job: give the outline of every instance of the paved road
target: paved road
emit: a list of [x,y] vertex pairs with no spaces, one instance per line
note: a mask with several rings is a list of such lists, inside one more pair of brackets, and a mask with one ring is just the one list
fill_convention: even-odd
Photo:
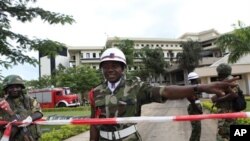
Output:
[[[163,139],[169,141],[188,141],[191,133],[191,127],[190,122],[167,122],[165,123],[142,123],[138,124],[138,129],[142,137],[143,141],[162,141]],[[188,101],[185,99],[181,100],[176,100],[170,101],[170,100],[163,104],[161,104],[155,103],[143,106],[143,113],[141,114],[148,116],[152,115],[163,116],[183,115],[187,115],[187,109]],[[202,130],[201,141],[215,141],[216,127],[217,120],[203,120],[202,123]]]
[[[167,122],[165,123],[139,123],[137,126],[140,133],[142,137],[143,141],[164,141],[162,140],[169,141],[188,141],[191,133],[191,127],[190,122]],[[187,109],[188,101],[185,99],[181,100],[168,101],[163,104],[153,103],[148,105],[144,105],[142,109],[142,115],[147,116],[153,116],[151,115],[160,116],[185,115],[187,115]],[[202,130],[201,141],[215,141],[216,128],[216,120],[203,120],[202,123]],[[87,132],[74,137],[70,138],[64,141],[88,141],[89,139],[89,133]]]

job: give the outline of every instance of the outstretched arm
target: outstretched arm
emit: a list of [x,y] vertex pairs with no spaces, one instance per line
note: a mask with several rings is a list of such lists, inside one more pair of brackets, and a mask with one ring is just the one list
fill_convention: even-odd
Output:
[[240,78],[232,78],[234,79],[217,82],[214,82],[209,84],[205,84],[186,86],[174,86],[176,85],[165,86],[161,93],[162,96],[169,99],[179,99],[189,97],[197,93],[204,92],[208,93],[209,94],[215,94],[220,97],[221,96],[225,95],[225,91],[229,91],[227,90],[231,87],[235,87],[238,85],[232,82],[239,79]]

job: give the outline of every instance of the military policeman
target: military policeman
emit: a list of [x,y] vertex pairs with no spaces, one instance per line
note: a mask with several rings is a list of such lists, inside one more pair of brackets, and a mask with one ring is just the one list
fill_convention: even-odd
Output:
[[[34,99],[25,94],[24,91],[25,88],[23,79],[20,76],[16,75],[8,75],[3,81],[3,89],[5,96],[6,94],[5,98],[0,101],[0,113],[1,111],[0,117],[1,119],[7,121],[11,121],[9,122],[16,120],[21,122],[22,124],[21,125],[13,126],[10,138],[11,141],[35,141],[39,140],[41,134],[39,126],[32,124],[31,123],[36,120],[42,118],[43,114],[41,113],[41,109],[39,103]],[[4,128],[4,127],[3,126],[1,131],[3,134]]]
[[[190,96],[192,97],[187,97],[187,98],[190,103],[188,106],[188,113],[189,115],[193,115],[202,114],[203,113],[202,108],[202,107],[201,103],[199,99],[201,96],[201,94],[198,94],[194,95]],[[201,131],[201,121],[191,121],[192,130],[191,135],[189,139],[189,141],[200,141]],[[199,76],[198,74],[194,72],[190,72],[188,75],[188,79],[190,84],[193,85],[198,85],[199,83]]]
[[[232,107],[232,103],[231,101],[236,97],[237,97],[238,88],[236,87],[235,87],[232,89],[230,88],[226,91],[224,96],[216,96],[212,97],[212,100],[216,107],[217,107],[218,113],[228,113],[235,112]],[[230,125],[235,124],[236,120],[237,119],[219,119],[218,122],[218,128],[217,135],[216,137],[217,141],[229,141],[230,137]],[[216,69],[219,81],[223,81],[224,80],[233,78],[231,75],[232,70],[231,66],[225,63],[221,63]]]
[[[224,90],[229,86],[235,86],[230,81],[224,82],[217,82],[205,85],[175,86],[170,86],[154,87],[146,83],[140,81],[140,79],[132,80],[126,80],[124,75],[127,65],[125,56],[123,52],[117,48],[107,48],[102,54],[100,58],[100,67],[105,78],[105,81],[96,87],[92,89],[89,93],[89,98],[91,106],[91,118],[102,118],[123,117],[127,117],[140,116],[141,112],[141,106],[148,103],[155,102],[163,102],[169,99],[178,99],[182,98],[189,97],[203,91],[209,93],[215,93],[222,96]],[[140,141],[141,138],[137,131],[135,124],[127,123],[129,124],[103,125],[91,125],[90,130],[90,141],[106,141],[110,140],[123,141]]]

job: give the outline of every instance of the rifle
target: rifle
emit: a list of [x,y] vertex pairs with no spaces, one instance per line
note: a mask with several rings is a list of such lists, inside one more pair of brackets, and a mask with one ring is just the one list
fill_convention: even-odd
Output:
[[24,136],[24,140],[27,141],[35,141],[32,136],[30,132],[27,128],[28,127],[23,127],[23,130],[22,128],[21,132]]
[[[35,140],[28,129],[26,128],[28,127],[19,127],[17,128],[21,128],[21,132],[20,132],[23,136],[24,137],[24,141],[35,141]],[[18,121],[21,121],[22,120],[20,116],[18,115],[16,115]]]

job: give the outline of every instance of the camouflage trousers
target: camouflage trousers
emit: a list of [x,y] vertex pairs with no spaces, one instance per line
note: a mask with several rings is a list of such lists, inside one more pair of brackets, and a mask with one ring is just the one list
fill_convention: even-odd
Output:
[[[191,121],[192,130],[191,135],[189,139],[189,141],[200,141],[201,131],[201,121]],[[202,113],[198,112],[196,108],[195,108],[190,104],[189,103],[188,110],[188,114],[191,115],[195,115],[200,114]],[[202,107],[200,103],[197,103],[196,105],[197,109],[198,107],[200,111],[202,111]]]
[[230,139],[230,125],[232,125],[236,123],[236,120],[234,119],[221,119],[219,120],[218,121],[218,131],[216,136],[216,140],[219,141],[229,141]]

